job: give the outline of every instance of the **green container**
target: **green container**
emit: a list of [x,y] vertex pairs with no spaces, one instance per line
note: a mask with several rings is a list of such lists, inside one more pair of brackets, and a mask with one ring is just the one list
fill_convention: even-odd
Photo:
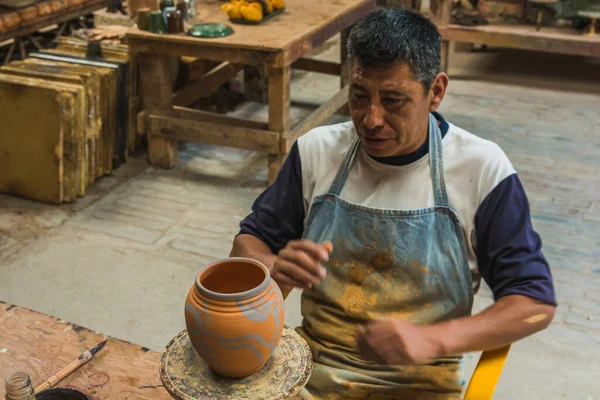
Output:
[[160,11],[153,11],[150,15],[150,19],[149,28],[150,32],[157,34],[164,34],[167,30],[163,13]]

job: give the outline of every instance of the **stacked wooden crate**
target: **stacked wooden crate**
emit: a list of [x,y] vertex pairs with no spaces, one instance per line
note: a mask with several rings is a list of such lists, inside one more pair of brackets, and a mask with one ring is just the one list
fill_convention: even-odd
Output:
[[108,174],[126,160],[128,152],[135,148],[135,77],[128,65],[127,48],[118,45],[102,46],[103,59],[85,59],[86,45],[73,40],[63,40],[55,50],[31,54],[26,60],[14,62],[0,68],[0,122],[2,129],[0,141],[0,191],[43,202],[57,204],[74,201],[85,194],[87,187],[97,179]]

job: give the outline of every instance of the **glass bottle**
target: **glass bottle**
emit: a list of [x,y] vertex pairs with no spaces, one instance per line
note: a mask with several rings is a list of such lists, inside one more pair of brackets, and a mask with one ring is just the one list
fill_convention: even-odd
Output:
[[28,374],[24,372],[16,372],[9,375],[6,379],[6,385],[5,387],[6,391],[5,400],[35,400],[36,398],[33,387],[32,383]]

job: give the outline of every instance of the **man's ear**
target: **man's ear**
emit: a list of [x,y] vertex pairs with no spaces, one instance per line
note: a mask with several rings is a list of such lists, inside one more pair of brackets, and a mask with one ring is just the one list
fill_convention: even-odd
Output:
[[437,73],[437,75],[432,84],[429,92],[431,100],[430,103],[430,112],[436,111],[439,107],[442,101],[449,83],[449,79],[447,74],[443,72]]

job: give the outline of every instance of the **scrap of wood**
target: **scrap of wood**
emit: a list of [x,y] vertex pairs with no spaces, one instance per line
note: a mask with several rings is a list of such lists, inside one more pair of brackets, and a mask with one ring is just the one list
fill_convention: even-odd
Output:
[[225,62],[223,62],[208,72],[200,79],[187,85],[179,91],[173,94],[172,99],[173,105],[188,106],[194,103],[203,96],[214,91],[222,84],[229,79],[235,76],[244,67],[240,64]]

